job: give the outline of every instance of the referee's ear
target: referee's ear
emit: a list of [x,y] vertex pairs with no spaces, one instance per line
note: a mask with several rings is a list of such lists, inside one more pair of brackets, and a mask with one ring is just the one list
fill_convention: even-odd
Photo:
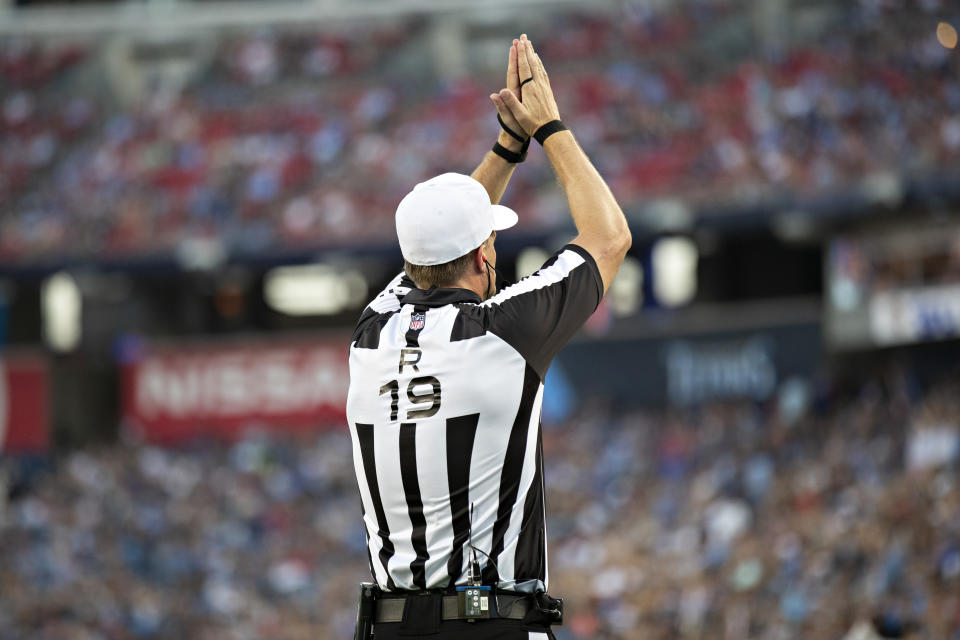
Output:
[[485,250],[489,244],[491,248],[496,237],[496,231],[492,231],[489,237],[477,249],[474,256],[473,264],[477,273],[487,273],[487,260]]
[[481,245],[476,251],[472,263],[474,266],[476,273],[484,273],[486,270],[486,257],[484,251],[484,245]]

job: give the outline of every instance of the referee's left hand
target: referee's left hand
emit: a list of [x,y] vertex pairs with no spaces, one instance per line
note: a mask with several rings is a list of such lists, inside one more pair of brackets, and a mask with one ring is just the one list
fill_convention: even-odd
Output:
[[507,89],[501,90],[500,95],[504,105],[512,112],[515,119],[523,128],[526,135],[531,136],[543,125],[554,120],[560,119],[557,103],[542,61],[536,53],[530,40],[523,34],[516,45],[519,75],[525,79],[521,82],[523,94],[522,101],[519,93]]
[[[519,39],[513,39],[508,56],[508,64],[506,76],[506,88],[522,100],[519,74],[518,55]],[[499,114],[504,123],[513,131],[521,135],[525,135],[524,129],[504,102],[499,93],[494,93],[489,96],[496,107]],[[501,144],[512,150],[519,150],[520,143],[508,135],[502,135],[506,132],[502,132],[500,137],[509,140],[510,144],[505,144],[506,140],[500,140]]]

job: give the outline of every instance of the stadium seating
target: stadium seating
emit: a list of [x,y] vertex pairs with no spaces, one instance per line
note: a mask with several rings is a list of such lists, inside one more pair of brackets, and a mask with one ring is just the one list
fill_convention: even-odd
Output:
[[[840,637],[875,614],[903,622],[921,620],[930,638],[955,638],[960,627],[957,450],[937,451],[924,439],[948,434],[956,446],[960,379],[947,379],[923,393],[906,371],[897,371],[848,395],[820,392],[806,417],[777,405],[709,404],[690,411],[620,413],[595,400],[571,421],[544,427],[551,589],[575,603],[558,639]],[[295,438],[255,432],[231,445],[199,441],[178,450],[141,445],[132,435],[122,444],[69,454],[26,495],[10,504],[0,522],[0,637],[54,639],[157,637],[222,638],[344,638],[352,633],[355,594],[342,588],[367,574],[367,561],[347,433],[341,427]]]
[[[503,80],[490,74],[440,81],[393,62],[427,41],[414,20],[397,29],[355,27],[339,36],[309,36],[299,32],[255,31],[223,37],[210,63],[179,92],[151,91],[131,106],[100,97],[104,71],[91,51],[68,48],[51,53],[32,43],[8,47],[0,73],[10,82],[0,93],[5,113],[0,261],[29,260],[51,255],[138,256],[169,253],[186,237],[213,237],[234,253],[391,242],[394,206],[415,181],[446,170],[471,171],[497,132],[486,95]],[[862,3],[838,9],[816,36],[768,51],[748,35],[714,43],[711,26],[725,20],[741,27],[747,19],[729,3],[685,3],[661,12],[628,5],[615,17],[561,14],[541,44],[566,117],[630,213],[656,197],[682,197],[693,204],[750,205],[771,196],[786,204],[799,194],[839,195],[860,189],[863,178],[880,174],[907,178],[950,169],[960,158],[960,90],[956,57],[937,43],[927,11]],[[541,154],[535,152],[506,195],[529,230],[548,230],[567,221]]]

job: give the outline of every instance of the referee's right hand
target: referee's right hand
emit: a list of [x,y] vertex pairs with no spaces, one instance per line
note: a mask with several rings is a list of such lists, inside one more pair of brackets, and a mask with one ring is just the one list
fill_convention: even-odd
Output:
[[[564,190],[578,234],[571,242],[586,250],[595,260],[603,282],[604,292],[609,288],[632,242],[629,226],[621,209],[610,189],[578,144],[570,131],[565,128],[550,133],[541,143]],[[527,134],[531,136],[544,125],[560,118],[554,95],[542,63],[526,36],[522,35],[519,42],[518,64],[523,102],[510,90],[502,90],[499,94]]]
[[531,136],[544,124],[561,118],[545,67],[524,33],[518,41],[518,75],[521,83],[520,90],[522,98],[509,89],[500,90],[500,98],[526,133]]

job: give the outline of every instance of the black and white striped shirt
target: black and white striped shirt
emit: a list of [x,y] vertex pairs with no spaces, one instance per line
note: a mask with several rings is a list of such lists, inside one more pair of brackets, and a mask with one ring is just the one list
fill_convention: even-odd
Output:
[[580,246],[567,245],[532,275],[483,302],[475,293],[461,289],[419,289],[402,273],[365,308],[352,337],[347,412],[367,534],[370,567],[377,584],[385,590],[434,589],[466,584],[470,542],[477,548],[485,584],[521,591],[546,590],[547,572],[540,417],[544,378],[551,360],[592,313],[603,295],[603,284],[594,259]]

